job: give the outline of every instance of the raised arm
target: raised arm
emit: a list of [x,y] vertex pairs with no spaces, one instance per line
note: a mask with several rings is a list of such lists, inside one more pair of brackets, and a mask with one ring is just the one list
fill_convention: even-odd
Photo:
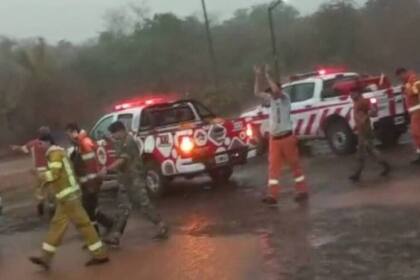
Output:
[[265,77],[270,88],[273,94],[277,96],[284,97],[285,97],[280,86],[279,86],[277,82],[274,81],[270,73],[270,67],[267,65],[265,65]]
[[262,71],[261,67],[256,65],[257,66],[254,66],[255,79],[254,88],[254,92],[255,96],[260,97],[258,98],[269,99],[271,95],[263,91],[261,87]]

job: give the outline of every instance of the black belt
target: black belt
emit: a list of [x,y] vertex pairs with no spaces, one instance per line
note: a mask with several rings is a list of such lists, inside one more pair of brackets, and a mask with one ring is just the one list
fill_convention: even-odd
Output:
[[289,137],[293,135],[293,133],[294,132],[290,131],[286,133],[278,136],[272,136],[272,139],[277,140],[283,139]]

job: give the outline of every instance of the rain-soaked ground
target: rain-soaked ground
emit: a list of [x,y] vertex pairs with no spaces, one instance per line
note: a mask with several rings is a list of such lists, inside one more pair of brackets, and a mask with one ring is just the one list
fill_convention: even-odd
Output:
[[[68,233],[54,263],[53,270],[48,273],[41,273],[27,261],[27,255],[36,254],[46,228],[45,223],[34,216],[33,204],[24,186],[1,191],[6,204],[4,216],[0,220],[0,279],[61,279],[118,279],[122,280],[139,279],[183,279],[202,280],[209,279],[340,280],[352,279],[405,280],[420,280],[420,186],[418,178],[420,167],[410,166],[411,150],[409,145],[401,145],[385,154],[394,166],[394,173],[387,179],[376,177],[380,170],[371,164],[363,182],[355,185],[348,182],[347,178],[354,163],[354,157],[336,157],[325,151],[322,144],[314,147],[314,155],[305,157],[304,164],[312,194],[311,203],[305,207],[296,206],[292,200],[291,179],[288,175],[284,181],[285,190],[277,209],[267,208],[259,202],[266,178],[265,158],[258,158],[246,166],[239,168],[230,183],[222,186],[214,186],[205,178],[188,181],[175,181],[168,196],[158,201],[158,207],[172,229],[172,238],[162,243],[150,241],[154,229],[137,214],[132,216],[120,250],[111,250],[112,262],[106,266],[86,269],[83,264],[87,257],[73,229]],[[113,199],[115,192],[111,187],[102,193],[101,203],[105,211],[112,212],[115,206]]]

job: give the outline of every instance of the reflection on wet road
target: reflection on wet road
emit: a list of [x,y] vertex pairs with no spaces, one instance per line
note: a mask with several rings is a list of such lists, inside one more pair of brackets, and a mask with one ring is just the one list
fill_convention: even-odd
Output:
[[[205,178],[188,181],[175,181],[168,196],[158,202],[158,207],[171,226],[172,237],[167,242],[157,243],[150,240],[154,230],[136,214],[132,216],[121,249],[112,251],[112,262],[104,267],[85,269],[83,263],[87,257],[80,247],[80,242],[74,232],[69,232],[50,273],[40,273],[26,261],[26,255],[36,253],[46,228],[33,215],[29,196],[21,191],[3,193],[9,202],[5,216],[0,221],[0,279],[119,279],[123,280],[138,279],[201,279],[326,280],[366,279],[393,280],[420,280],[420,189],[417,177],[419,169],[409,165],[410,146],[404,145],[385,154],[394,164],[395,171],[389,179],[380,179],[374,166],[366,173],[362,183],[353,185],[346,180],[354,163],[353,157],[338,158],[318,148],[316,156],[305,158],[305,168],[313,194],[310,204],[305,207],[296,206],[292,200],[291,177],[283,180],[284,190],[278,209],[264,207],[259,201],[266,179],[265,159],[261,158],[239,169],[230,183],[222,186],[214,186]],[[104,209],[111,212],[115,205],[113,199],[114,190],[110,189],[103,193],[101,200]]]

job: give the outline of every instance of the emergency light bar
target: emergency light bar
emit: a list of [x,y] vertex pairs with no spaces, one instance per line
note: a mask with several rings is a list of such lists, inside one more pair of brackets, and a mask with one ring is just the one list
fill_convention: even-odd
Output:
[[143,99],[135,100],[119,104],[115,105],[114,108],[115,111],[119,111],[135,107],[138,107],[147,105],[151,105],[155,104],[164,103],[166,100],[163,98],[153,98],[149,99]]
[[347,70],[343,67],[318,67],[317,66],[316,71],[314,71],[306,73],[298,74],[290,76],[290,81],[296,81],[312,77],[322,76],[330,74],[337,74],[345,72]]

